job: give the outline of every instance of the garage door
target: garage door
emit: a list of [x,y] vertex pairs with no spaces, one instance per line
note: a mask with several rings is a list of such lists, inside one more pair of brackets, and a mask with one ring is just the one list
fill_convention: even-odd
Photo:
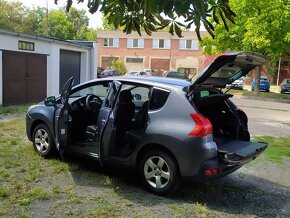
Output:
[[73,76],[74,78],[74,85],[76,85],[80,83],[80,69],[81,53],[79,52],[64,50],[60,50],[60,69],[59,88],[60,93],[62,89],[68,79]]
[[168,59],[159,59],[155,58],[157,59],[151,59],[151,69],[152,69],[157,72],[157,76],[161,76],[163,71],[168,71],[170,67],[170,60]]
[[3,54],[3,105],[8,105],[28,103],[37,102],[42,100],[46,97],[47,83],[47,57],[46,55],[26,53],[21,52],[3,51],[2,56]]

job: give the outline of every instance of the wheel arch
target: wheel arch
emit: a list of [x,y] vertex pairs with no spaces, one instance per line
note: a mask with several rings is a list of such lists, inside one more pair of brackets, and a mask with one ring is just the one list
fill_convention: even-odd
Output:
[[[44,120],[38,119],[34,121],[31,126],[30,131],[30,136],[32,140],[33,136],[33,133],[36,126],[40,124],[44,124],[45,125],[50,129],[50,127],[49,126]],[[52,131],[50,130],[51,132],[52,134]]]

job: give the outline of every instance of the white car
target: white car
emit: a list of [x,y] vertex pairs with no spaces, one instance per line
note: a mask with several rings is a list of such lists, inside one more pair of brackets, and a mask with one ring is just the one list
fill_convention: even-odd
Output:
[[244,86],[244,78],[240,78],[240,79],[235,80],[232,84],[227,87],[231,87],[233,89],[239,89],[243,90]]

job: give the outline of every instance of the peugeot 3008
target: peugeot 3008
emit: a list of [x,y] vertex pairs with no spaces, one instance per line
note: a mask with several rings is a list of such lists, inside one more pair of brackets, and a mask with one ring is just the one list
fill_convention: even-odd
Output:
[[192,82],[176,79],[152,77],[118,77],[98,79],[83,83],[72,88],[73,78],[69,79],[59,97],[47,97],[45,101],[31,107],[27,112],[26,119],[27,137],[32,141],[36,152],[44,158],[58,152],[61,156],[65,153],[72,153],[92,158],[101,162],[102,165],[116,165],[137,170],[147,190],[156,194],[163,195],[173,192],[177,188],[181,181],[207,181],[228,175],[254,159],[264,151],[268,144],[261,142],[251,142],[247,124],[247,115],[230,100],[232,95],[221,92],[226,85],[245,75],[251,70],[265,62],[265,58],[259,54],[242,52],[221,55]]

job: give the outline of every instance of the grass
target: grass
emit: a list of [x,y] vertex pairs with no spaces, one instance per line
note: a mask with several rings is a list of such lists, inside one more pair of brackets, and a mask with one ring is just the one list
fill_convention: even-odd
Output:
[[262,92],[257,93],[247,90],[249,89],[240,90],[236,90],[232,89],[227,93],[235,95],[246,96],[256,98],[260,98],[268,100],[273,100],[286,102],[290,102],[290,94],[283,94],[271,92],[266,92],[260,91]]
[[7,106],[0,106],[0,114],[3,115],[11,114],[22,113],[26,113],[28,109],[31,105],[32,104],[25,104],[23,105]]
[[276,137],[264,136],[262,137],[256,137],[255,136],[254,141],[263,141],[268,143],[269,144],[265,151],[264,152],[266,159],[276,163],[282,163],[284,157],[289,158],[290,158],[290,137]]

